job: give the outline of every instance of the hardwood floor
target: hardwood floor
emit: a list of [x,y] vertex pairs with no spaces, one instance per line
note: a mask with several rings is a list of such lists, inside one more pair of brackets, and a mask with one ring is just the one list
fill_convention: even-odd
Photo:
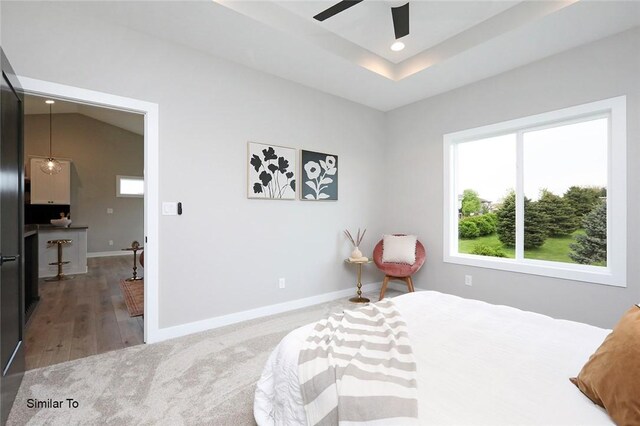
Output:
[[131,256],[116,256],[88,259],[89,273],[77,275],[71,280],[56,282],[46,282],[41,278],[39,285],[40,301],[26,329],[25,343],[26,355],[26,369],[33,369],[143,343],[143,317],[130,317],[125,304],[119,284],[120,280],[131,275]]

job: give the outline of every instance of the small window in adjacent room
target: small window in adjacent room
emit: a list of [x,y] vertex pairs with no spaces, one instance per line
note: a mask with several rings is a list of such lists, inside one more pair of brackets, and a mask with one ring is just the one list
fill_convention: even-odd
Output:
[[116,178],[116,193],[117,197],[136,197],[140,198],[144,197],[144,177],[124,176],[120,176],[119,174]]
[[626,97],[620,97],[451,134],[444,136],[445,175],[444,260],[448,262],[618,286],[626,286]]

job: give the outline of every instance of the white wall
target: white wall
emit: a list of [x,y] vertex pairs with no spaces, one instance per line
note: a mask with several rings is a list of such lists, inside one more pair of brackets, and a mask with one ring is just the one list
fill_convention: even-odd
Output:
[[[416,286],[483,300],[493,303],[510,305],[558,317],[609,327],[613,325],[627,308],[640,300],[640,266],[636,255],[640,251],[639,228],[637,219],[640,208],[640,143],[640,29],[635,29],[546,59],[477,83],[387,113],[388,129],[387,175],[389,179],[388,204],[396,206],[392,214],[386,216],[385,224],[389,227],[410,230],[417,233],[427,246],[429,258],[417,277]],[[628,288],[620,288],[443,263],[443,138],[444,134],[612,97],[627,94],[628,124]],[[463,284],[465,274],[473,274],[473,287],[468,287]]]
[[[2,44],[18,75],[65,84],[158,103],[160,115],[160,200],[183,202],[183,216],[160,216],[160,327],[167,327],[354,286],[355,272],[342,262],[350,250],[341,232],[343,228],[369,227],[364,251],[371,251],[375,236],[381,235],[382,202],[380,166],[384,159],[384,114],[314,90],[130,30],[86,19],[76,9],[76,3],[3,3]],[[333,153],[339,155],[339,202],[266,201],[246,199],[246,144],[248,140]],[[368,282],[381,280],[371,267],[362,281]],[[278,290],[278,277],[286,277],[286,289]]]

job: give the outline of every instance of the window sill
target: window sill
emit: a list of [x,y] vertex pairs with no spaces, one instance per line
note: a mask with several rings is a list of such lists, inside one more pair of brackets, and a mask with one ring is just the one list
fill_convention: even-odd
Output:
[[456,253],[456,254],[444,256],[444,262],[463,265],[521,273],[576,281],[620,287],[626,287],[626,276],[623,274],[613,274],[610,268],[587,265],[576,265],[557,262],[553,262],[531,259],[519,260],[503,258],[493,258],[486,256],[482,256]]

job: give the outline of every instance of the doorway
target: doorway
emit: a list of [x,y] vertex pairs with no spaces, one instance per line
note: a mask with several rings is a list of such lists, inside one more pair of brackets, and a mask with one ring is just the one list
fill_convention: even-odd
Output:
[[[138,100],[29,78],[19,77],[25,94],[30,95],[55,99],[82,105],[109,109],[109,110],[140,114],[144,117],[143,140],[144,176],[144,201],[143,216],[144,224],[143,241],[139,241],[140,245],[144,247],[144,313],[142,321],[144,330],[143,340],[146,344],[158,341],[158,282],[159,262],[158,258],[159,248],[158,228],[159,214],[157,206],[159,205],[158,196],[159,189],[158,182],[159,171],[158,156],[159,145],[158,136],[158,104]],[[127,260],[130,266],[129,272],[132,272],[132,261],[133,253],[129,252],[129,256],[117,256],[122,261]],[[120,249],[129,247],[116,247]]]
[[25,284],[26,325],[25,334],[26,368],[33,369],[143,343],[143,303],[144,275],[139,261],[144,249],[144,115],[57,99],[26,94],[24,98],[25,206],[26,245],[36,249],[26,252],[25,261],[28,270],[34,271]]

